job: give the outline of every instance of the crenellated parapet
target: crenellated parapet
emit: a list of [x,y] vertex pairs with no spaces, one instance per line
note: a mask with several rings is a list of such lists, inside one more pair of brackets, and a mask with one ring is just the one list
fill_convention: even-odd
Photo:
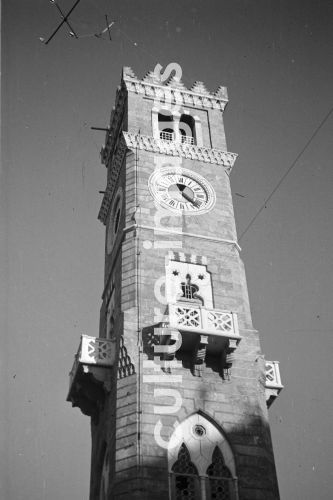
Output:
[[188,89],[179,77],[175,76],[171,76],[166,81],[162,81],[160,74],[156,72],[149,71],[142,80],[138,78],[130,67],[124,67],[123,72],[122,79],[128,91],[143,94],[147,97],[160,100],[165,100],[171,104],[188,105],[198,108],[219,109],[223,112],[228,101],[227,87],[220,86],[213,92],[209,91],[203,82],[199,81],[195,81],[193,85]]

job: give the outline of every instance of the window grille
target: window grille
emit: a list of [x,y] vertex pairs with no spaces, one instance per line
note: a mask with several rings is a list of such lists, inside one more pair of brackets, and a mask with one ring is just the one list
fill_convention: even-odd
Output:
[[184,281],[181,285],[182,290],[183,294],[182,297],[191,300],[195,299],[199,288],[198,286],[191,283],[191,276],[188,274],[186,277],[186,284]]
[[196,297],[194,297],[197,291],[198,291],[198,287],[192,284],[182,284],[182,287],[183,297],[189,299],[193,299]]

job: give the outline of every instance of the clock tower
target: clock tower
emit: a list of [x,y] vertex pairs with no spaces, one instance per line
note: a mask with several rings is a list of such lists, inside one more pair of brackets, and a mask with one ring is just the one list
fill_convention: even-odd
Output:
[[265,360],[260,348],[259,337],[252,324],[245,274],[237,238],[229,178],[237,155],[227,150],[222,114],[228,101],[226,88],[221,86],[212,94],[197,80],[189,90],[181,81],[181,67],[173,63],[162,72],[160,65],[139,80],[130,68],[124,68],[101,157],[107,171],[107,182],[98,218],[106,226],[105,275],[98,337],[83,335],[70,376],[69,401],[91,417],[92,449],[90,500],[183,500],[275,500],[279,498],[267,409],[282,388],[277,362]]

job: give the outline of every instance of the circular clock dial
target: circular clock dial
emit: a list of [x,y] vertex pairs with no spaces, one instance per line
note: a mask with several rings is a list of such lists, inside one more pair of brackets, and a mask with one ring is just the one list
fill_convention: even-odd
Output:
[[199,213],[206,213],[215,205],[215,193],[209,182],[200,175],[193,172],[187,169],[167,167],[155,171],[151,176],[149,180],[149,188],[154,198],[165,208],[178,213],[182,212],[186,214]]

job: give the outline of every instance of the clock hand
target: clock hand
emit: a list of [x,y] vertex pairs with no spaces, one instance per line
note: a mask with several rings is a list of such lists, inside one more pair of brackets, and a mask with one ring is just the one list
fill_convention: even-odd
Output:
[[187,195],[186,192],[183,191],[182,194],[183,197],[188,201],[194,205],[194,206],[199,207],[200,205],[197,200],[194,199],[194,197]]
[[[182,197],[186,199],[188,201],[195,205],[195,202],[194,197],[188,194],[187,193],[188,189],[184,184],[178,183],[176,185]],[[192,193],[191,190],[190,192]]]

